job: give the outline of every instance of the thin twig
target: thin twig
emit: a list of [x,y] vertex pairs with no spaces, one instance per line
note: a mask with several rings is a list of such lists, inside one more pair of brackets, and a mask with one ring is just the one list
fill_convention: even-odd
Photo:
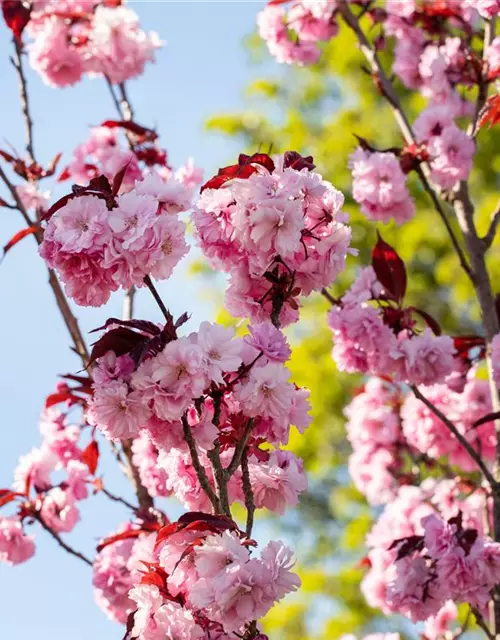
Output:
[[221,513],[221,505],[218,497],[210,484],[208,477],[204,468],[201,464],[193,435],[187,419],[186,415],[183,415],[182,419],[184,438],[189,448],[193,467],[202,488],[208,497],[216,513]]
[[172,321],[172,316],[166,307],[162,300],[151,279],[149,275],[144,278],[144,282],[149,289],[167,321],[168,322]]
[[424,403],[430,411],[440,419],[476,463],[494,492],[498,493],[499,489],[494,477],[478,453],[458,430],[452,421],[448,419],[446,415],[421,393],[421,391],[415,385],[411,385],[411,389],[416,397]]
[[482,62],[481,77],[478,84],[479,88],[475,106],[474,115],[468,128],[467,133],[470,137],[475,137],[479,130],[479,119],[487,100],[488,96],[489,82],[487,77],[488,69],[488,50],[495,36],[495,17],[488,20],[484,20],[484,30],[483,49]]
[[220,512],[226,516],[231,517],[231,512],[229,503],[228,488],[228,477],[222,465],[220,454],[220,445],[217,441],[212,450],[209,451],[207,455],[211,463],[212,470],[215,480],[220,506]]
[[495,640],[495,636],[491,633],[485,620],[483,616],[479,610],[475,607],[471,607],[471,611],[475,617],[477,625],[483,630],[490,640]]
[[242,457],[242,455],[246,447],[252,431],[254,424],[254,420],[249,418],[247,425],[243,434],[241,438],[238,442],[235,449],[232,460],[228,466],[225,471],[229,479],[232,476],[240,464]]
[[241,460],[242,476],[242,484],[245,500],[245,504],[247,512],[246,534],[248,538],[251,538],[254,520],[255,506],[254,497],[250,477],[248,463],[248,450],[246,447],[243,452]]
[[121,82],[118,86],[120,94],[121,100],[121,109],[125,120],[134,120],[134,113],[133,108],[130,101],[128,97],[127,91],[125,83]]
[[123,115],[121,109],[120,103],[116,95],[113,84],[111,82],[108,76],[105,76],[105,78],[112,100],[117,111],[119,117],[123,119]]
[[21,107],[25,124],[26,149],[29,160],[34,164],[35,160],[33,130],[33,121],[31,115],[27,87],[22,58],[23,52],[22,47],[22,43],[14,37],[13,42],[15,50],[15,56],[11,61],[17,73],[19,84]]
[[100,491],[105,495],[111,500],[122,504],[128,508],[134,511],[137,511],[137,506],[135,506],[130,503],[123,498],[115,495],[110,492],[105,488],[103,487]]
[[491,216],[491,220],[489,228],[485,236],[481,240],[484,245],[484,249],[489,249],[493,243],[496,233],[498,225],[500,222],[500,202],[499,202],[496,209]]
[[90,566],[93,565],[92,561],[83,554],[77,551],[71,547],[51,528],[45,523],[40,514],[37,512],[33,514],[34,517],[41,525],[58,543],[65,551],[78,558]]
[[328,291],[326,288],[322,288],[321,293],[322,296],[333,306],[337,306],[340,302],[334,298]]

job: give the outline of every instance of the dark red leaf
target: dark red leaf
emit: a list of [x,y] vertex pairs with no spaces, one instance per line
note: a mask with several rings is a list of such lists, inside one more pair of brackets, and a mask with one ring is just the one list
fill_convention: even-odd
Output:
[[291,0],[271,0],[268,2],[268,6],[275,6],[283,4],[285,4]]
[[485,348],[485,339],[479,336],[470,335],[472,336],[459,336],[453,338],[454,346],[457,351],[459,355],[467,355],[470,350],[477,347],[481,348]]
[[112,188],[112,192],[113,196],[117,196],[123,182],[125,175],[130,163],[130,159],[116,174],[113,179]]
[[20,41],[23,30],[27,25],[30,19],[31,9],[31,5],[19,0],[3,0],[2,7],[3,16],[6,24],[12,32],[17,41]]
[[206,182],[200,189],[201,194],[206,189],[218,189],[230,180],[237,178],[244,179],[248,178],[257,171],[256,165],[262,166],[272,173],[275,168],[273,160],[266,154],[261,154],[257,153],[250,156],[243,154],[239,155],[238,164],[232,165],[226,167],[220,168],[217,175]]
[[490,97],[481,111],[478,123],[478,129],[480,129],[486,125],[490,128],[496,124],[500,121],[500,95],[497,94]]
[[154,131],[138,124],[132,121],[126,121],[106,120],[100,125],[109,128],[122,128],[135,136],[142,142],[152,142],[158,138],[158,134]]
[[500,419],[500,412],[492,412],[494,413],[490,413],[475,421],[472,426],[474,428],[478,427],[486,423],[491,422],[495,420]]
[[68,387],[68,390],[66,391],[54,393],[47,396],[45,403],[45,408],[49,408],[57,404],[64,402],[72,397],[71,391]]
[[389,551],[397,547],[398,549],[397,553],[396,560],[397,561],[415,552],[423,549],[424,545],[424,540],[423,536],[414,535],[404,538],[395,540],[390,546]]
[[372,253],[372,265],[379,281],[390,296],[399,303],[403,300],[406,291],[407,281],[406,269],[404,263],[395,250],[383,240],[378,232],[378,239]]
[[53,159],[50,163],[47,169],[44,173],[44,177],[48,177],[52,176],[55,172],[57,168],[59,162],[62,156],[62,154],[60,151]]
[[145,337],[142,335],[125,327],[119,327],[106,332],[94,345],[90,357],[89,365],[99,358],[103,356],[109,351],[113,351],[117,357],[128,353],[140,344],[145,341]]
[[72,193],[64,196],[54,203],[44,214],[41,218],[42,221],[46,221],[50,219],[58,210],[62,208],[71,200],[77,196],[76,194]]
[[133,539],[137,538],[143,533],[143,529],[130,529],[115,535],[106,538],[96,547],[96,551],[99,552],[106,547],[122,540]]
[[98,463],[99,457],[99,447],[97,441],[92,440],[82,453],[82,460],[87,466],[91,474],[95,475]]
[[2,150],[0,150],[0,156],[4,158],[7,162],[11,164],[15,162],[16,162],[17,159],[13,156]]
[[123,636],[122,640],[132,640],[131,635],[133,629],[135,625],[135,617],[136,611],[132,611],[128,616],[127,618],[125,635]]
[[61,173],[57,178],[57,182],[62,182],[67,180],[72,176],[69,166],[68,166],[63,169]]
[[8,252],[13,247],[24,238],[32,234],[36,233],[39,229],[39,225],[31,225],[31,226],[21,230],[15,234],[3,248],[3,253],[2,260]]
[[178,520],[178,523],[187,524],[197,521],[204,521],[221,528],[221,531],[227,528],[237,529],[236,523],[229,517],[222,515],[214,515],[202,512],[192,511],[181,515]]
[[13,501],[18,497],[24,497],[24,494],[10,490],[0,490],[0,507],[1,507]]
[[115,318],[109,318],[104,325],[93,330],[89,333],[93,333],[99,331],[104,330],[113,325],[115,325],[133,328],[153,336],[159,335],[161,333],[161,329],[156,325],[150,321],[142,320],[123,320]]
[[439,324],[431,315],[424,311],[415,307],[411,306],[412,307],[408,307],[408,310],[416,313],[421,316],[429,327],[434,333],[434,334],[438,336],[442,334],[441,328]]
[[103,175],[99,175],[91,179],[88,186],[84,189],[86,190],[100,192],[104,194],[112,194],[112,188],[107,177]]
[[298,152],[294,151],[287,151],[284,155],[284,169],[289,167],[298,171],[306,168],[311,172],[315,167],[314,161],[312,156],[302,157]]
[[250,164],[257,164],[264,167],[271,173],[273,173],[275,169],[275,164],[271,157],[267,154],[260,153],[256,153],[251,156],[244,154],[240,154],[238,161],[239,166],[244,166]]

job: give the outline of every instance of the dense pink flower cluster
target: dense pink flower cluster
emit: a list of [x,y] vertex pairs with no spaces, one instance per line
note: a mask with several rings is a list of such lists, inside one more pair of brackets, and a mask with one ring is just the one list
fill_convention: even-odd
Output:
[[87,189],[70,199],[51,216],[44,233],[44,239],[40,247],[40,254],[51,268],[58,272],[64,284],[67,294],[81,306],[101,306],[108,300],[112,292],[122,287],[127,290],[134,285],[143,287],[145,276],[150,275],[159,280],[169,278],[175,266],[188,250],[185,238],[185,225],[176,214],[189,206],[185,188],[180,182],[164,180],[157,174],[149,174],[141,181],[136,182],[133,189],[115,197],[94,189],[92,181]]
[[[171,492],[190,510],[206,510],[210,505],[193,466],[185,435],[185,428],[189,428],[198,447],[201,463],[206,464],[210,481],[215,486],[207,456],[216,442],[222,445],[222,461],[227,466],[232,458],[237,440],[250,425],[249,450],[249,473],[257,507],[282,513],[285,505],[296,506],[298,494],[307,487],[302,464],[292,453],[278,449],[263,451],[258,448],[264,441],[275,447],[287,443],[291,424],[303,431],[309,423],[308,392],[290,383],[288,371],[283,363],[291,353],[284,336],[269,323],[254,325],[244,339],[236,338],[233,330],[204,321],[197,332],[168,341],[155,355],[150,355],[137,364],[129,354],[116,358],[112,350],[97,361],[94,371],[94,396],[89,400],[88,419],[112,440],[136,438],[133,445],[134,457],[145,485],[160,496]],[[241,475],[238,469],[229,483],[229,501],[244,501],[241,485]],[[214,388],[217,396],[217,418],[214,414]]]
[[444,381],[458,365],[454,357],[456,351],[452,339],[447,336],[437,336],[428,327],[418,333],[414,328],[415,323],[404,311],[388,306],[370,306],[370,301],[388,300],[371,266],[363,269],[351,289],[329,313],[329,325],[333,332],[334,340],[333,357],[339,369],[344,371],[393,376],[395,381],[428,385]]
[[[236,637],[231,634],[241,633],[247,624],[264,616],[273,605],[287,594],[296,590],[300,584],[300,580],[291,570],[294,564],[291,551],[280,542],[270,542],[262,550],[259,556],[252,556],[248,546],[236,530],[228,530],[212,535],[180,531],[172,533],[159,547],[159,563],[154,584],[143,582],[130,591],[129,597],[135,601],[137,607],[134,617],[133,637],[143,640],[170,637],[191,639],[196,638],[212,637],[212,633],[216,633],[216,637]],[[162,586],[158,579],[161,575],[163,580]]]
[[[136,583],[140,581],[142,575],[146,570],[146,563],[156,561],[157,555],[154,550],[154,545],[156,537],[155,533],[143,533],[128,523],[120,528],[115,535],[137,531],[137,537],[125,538],[106,545],[96,556],[93,563],[93,574],[92,581],[96,603],[106,614],[110,619],[120,623],[125,624],[130,613],[136,609],[135,604],[128,594]],[[107,540],[103,540],[104,545]]]
[[39,73],[46,84],[60,88],[76,84],[84,74],[103,76],[116,85],[141,74],[147,62],[154,61],[155,50],[163,45],[155,32],[145,33],[141,28],[138,17],[131,8],[123,6],[115,6],[99,0],[62,0],[51,0],[47,2],[35,2],[27,30],[32,39],[29,49],[30,65]]
[[409,193],[406,184],[406,177],[401,168],[398,158],[392,153],[371,152],[362,148],[358,147],[350,157],[349,165],[352,173],[353,181],[353,197],[361,206],[361,211],[371,220],[386,222],[393,218],[400,225],[413,217],[415,210],[414,202]]
[[394,572],[388,591],[388,604],[391,610],[408,616],[414,621],[426,619],[437,614],[442,606],[449,600],[458,603],[464,602],[483,610],[490,599],[490,591],[500,579],[500,544],[482,536],[476,529],[463,527],[461,514],[446,521],[431,513],[421,521],[423,536],[400,541],[394,546],[398,553],[394,565]]
[[398,486],[396,475],[402,466],[401,447],[404,443],[399,412],[403,397],[397,385],[392,385],[379,378],[371,378],[345,409],[345,414],[348,419],[346,426],[348,438],[353,450],[349,460],[349,472],[356,486],[367,498],[371,504],[382,504],[388,502],[394,496]]
[[333,15],[337,5],[337,0],[320,0],[313,2],[298,0],[292,3],[288,12],[281,6],[267,5],[258,15],[258,22],[259,34],[266,42],[270,52],[280,63],[310,64],[316,62],[322,53],[317,43],[330,40],[338,32],[338,26]]
[[[476,451],[480,452],[483,459],[491,461],[495,460],[496,436],[493,422],[486,422],[475,428],[475,422],[492,411],[488,381],[470,377],[461,393],[452,390],[446,385],[437,385],[426,388],[422,387],[422,391],[427,399],[445,415],[467,439]],[[477,468],[476,464],[458,441],[450,435],[449,431],[442,421],[421,401],[409,393],[401,409],[403,434],[408,444],[417,450],[437,460],[442,456],[447,456],[449,462],[466,471],[472,471]]]
[[301,158],[296,152],[288,152],[274,161],[261,153],[251,157],[240,155],[240,164],[220,170],[219,175],[204,185],[201,196],[193,211],[193,220],[201,249],[213,267],[230,274],[230,283],[226,295],[226,304],[232,315],[249,317],[255,321],[269,319],[277,305],[280,310],[279,319],[282,325],[298,320],[298,295],[307,295],[331,284],[343,269],[352,234],[347,224],[348,218],[341,210],[344,200],[342,194],[313,170],[312,158]]
[[13,517],[0,517],[0,562],[16,565],[26,561],[34,555],[35,551],[34,537],[25,533],[22,523],[19,518]]
[[[461,513],[463,520],[463,526],[471,530],[481,531],[485,516],[486,504],[484,493],[479,490],[467,497],[460,489],[460,483],[454,480],[442,480],[437,482],[427,478],[420,486],[401,485],[395,498],[388,503],[367,537],[368,553],[367,562],[370,567],[362,582],[362,592],[370,606],[381,609],[386,614],[392,613],[396,610],[392,598],[395,591],[399,545],[394,545],[395,540],[400,541],[424,534],[424,525],[426,518],[438,516],[443,521],[455,518]],[[452,596],[443,591],[439,599],[434,602],[421,599],[416,599],[417,606],[429,607],[422,619],[429,619],[430,630],[450,621],[450,604],[445,601]],[[461,602],[464,598],[459,598],[456,602]],[[446,609],[440,612],[442,605]],[[399,610],[404,614],[408,611]]]
[[[54,407],[50,407],[41,415],[40,428],[43,438],[41,446],[20,457],[14,476],[12,498],[25,500],[25,505],[15,502],[20,507],[14,515],[7,517],[0,517],[0,561],[17,564],[30,558],[35,552],[34,537],[24,533],[26,522],[32,522],[33,518],[42,520],[44,524],[56,533],[72,531],[80,518],[78,503],[88,497],[92,478],[84,458],[84,450],[80,447],[81,425],[70,422],[68,416]],[[66,385],[59,385],[58,394],[63,393]]]

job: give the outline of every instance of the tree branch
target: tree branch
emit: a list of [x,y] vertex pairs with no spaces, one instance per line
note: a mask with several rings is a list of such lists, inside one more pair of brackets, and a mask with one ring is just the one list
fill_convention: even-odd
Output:
[[485,250],[489,249],[493,243],[496,233],[498,225],[500,222],[500,202],[499,202],[496,209],[491,216],[491,220],[489,228],[485,236],[481,240],[484,246]]
[[39,512],[34,512],[32,515],[41,525],[57,542],[65,551],[74,556],[78,558],[90,566],[93,565],[92,561],[83,554],[77,551],[70,546],[52,529],[46,524],[41,516]]
[[200,461],[199,458],[195,442],[186,415],[183,415],[182,420],[184,437],[189,449],[192,461],[193,467],[197,475],[198,481],[208,497],[216,513],[221,513],[221,505],[218,497],[212,488],[205,470]]
[[15,50],[14,58],[10,59],[16,71],[18,77],[19,85],[21,107],[23,115],[25,126],[26,149],[29,160],[34,164],[35,160],[33,130],[33,121],[31,115],[27,87],[22,58],[23,52],[22,47],[22,43],[14,37],[13,42]]
[[105,495],[111,500],[122,504],[128,508],[134,511],[137,511],[137,507],[133,505],[127,501],[123,498],[115,495],[110,492],[105,488],[103,487],[100,491]]
[[498,485],[493,475],[485,464],[481,457],[478,453],[466,439],[457,429],[453,422],[447,418],[445,414],[428,400],[415,385],[411,385],[411,389],[416,397],[425,404],[430,411],[439,418],[476,463],[483,475],[490,485],[494,493],[498,493],[499,489]]
[[242,457],[244,451],[246,447],[252,431],[254,424],[254,420],[249,418],[247,425],[243,434],[241,438],[238,442],[234,452],[233,457],[229,465],[225,470],[225,471],[229,479],[233,475],[240,464]]
[[167,321],[168,322],[172,321],[172,316],[166,307],[162,300],[151,279],[149,275],[144,278],[144,282],[149,289]]
[[243,452],[241,460],[242,474],[242,483],[245,500],[245,504],[247,511],[246,534],[248,538],[251,538],[254,520],[255,506],[254,497],[249,473],[248,460],[248,450],[246,447]]

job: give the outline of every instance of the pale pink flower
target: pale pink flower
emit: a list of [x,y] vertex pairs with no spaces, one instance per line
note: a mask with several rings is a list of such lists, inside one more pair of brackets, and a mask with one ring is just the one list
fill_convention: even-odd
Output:
[[441,382],[450,374],[454,367],[454,361],[455,349],[453,341],[449,336],[435,336],[430,329],[426,328],[421,334],[410,338],[402,336],[398,342],[398,349],[402,356],[397,363],[400,368],[399,378],[403,381],[407,381],[411,384],[420,384],[429,385]]
[[90,423],[96,426],[109,438],[113,440],[127,439],[138,435],[141,428],[150,416],[150,412],[141,393],[134,391],[129,391],[128,385],[117,380],[96,387],[93,396],[90,401],[87,414]]
[[90,71],[105,75],[114,83],[120,83],[137,76],[143,72],[146,62],[154,61],[154,51],[162,45],[155,31],[147,34],[140,28],[137,16],[133,10],[125,6],[113,7],[98,6],[94,13],[89,45],[90,57],[88,67]]
[[255,354],[252,359],[256,357],[261,352],[266,359],[271,362],[275,362],[284,363],[290,358],[291,350],[287,340],[283,333],[270,322],[265,322],[258,324],[249,326],[249,335],[244,337],[244,342],[251,347]]
[[433,139],[429,149],[433,159],[431,163],[432,177],[437,184],[444,189],[450,189],[455,185],[458,180],[466,180],[472,167],[472,161],[475,150],[475,145],[472,139],[455,125],[451,124],[444,128],[441,134]]
[[84,62],[81,55],[74,49],[69,46],[69,29],[64,21],[54,16],[44,21],[43,28],[36,38],[34,42],[29,45],[29,60],[31,65],[41,76],[43,81],[50,86],[61,88],[75,84],[80,80],[84,71]]
[[426,620],[424,628],[426,637],[430,640],[436,640],[446,634],[450,628],[450,623],[458,621],[458,610],[454,602],[449,599],[441,608],[435,616],[433,616]]
[[235,397],[240,403],[245,414],[251,417],[260,416],[273,418],[278,421],[287,420],[291,409],[293,393],[293,386],[288,380],[290,375],[288,370],[282,365],[278,363],[269,363],[262,367],[253,367],[247,379],[238,384],[235,390]]
[[283,514],[287,506],[292,507],[298,505],[298,495],[307,488],[307,480],[304,473],[302,461],[289,451],[273,450],[266,462],[260,462],[256,460],[252,460],[249,465],[249,470],[251,483],[257,508],[266,508],[276,513]]
[[73,530],[80,518],[79,512],[75,505],[73,496],[69,491],[65,491],[59,487],[55,487],[45,494],[41,502],[40,515],[46,525],[56,532],[69,532]]
[[87,195],[78,198],[74,198],[58,211],[58,215],[51,218],[47,233],[52,234],[60,245],[60,249],[65,252],[78,253],[84,250],[95,250],[102,246],[109,238],[109,229],[107,223],[108,211],[104,200],[93,195]]
[[17,195],[18,195],[24,207],[28,210],[38,210],[43,211],[47,209],[50,195],[50,191],[40,191],[35,184],[27,182],[27,183],[15,187]]
[[20,520],[14,517],[5,518],[0,516],[0,561],[12,565],[16,565],[26,561],[34,555],[35,551],[34,537],[25,534]]
[[232,371],[237,371],[242,362],[240,354],[242,345],[241,340],[235,337],[234,329],[211,323],[205,321],[201,323],[198,332],[191,334],[190,339],[202,349],[203,353],[203,357],[204,371],[209,381],[213,381],[219,384],[223,384],[223,374]]
[[361,211],[371,219],[386,222],[392,217],[398,225],[407,221],[414,215],[415,207],[406,186],[406,177],[402,171],[398,159],[394,154],[377,152],[373,153],[359,148],[350,156],[349,164],[353,178],[353,197],[361,206]]

